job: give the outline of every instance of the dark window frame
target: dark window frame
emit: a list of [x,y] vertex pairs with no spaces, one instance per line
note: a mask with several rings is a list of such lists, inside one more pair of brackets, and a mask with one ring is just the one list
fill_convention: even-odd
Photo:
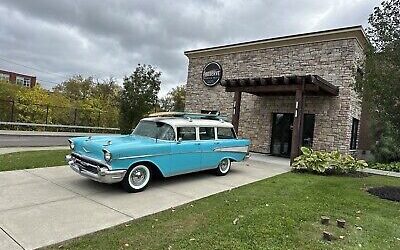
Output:
[[351,135],[350,144],[350,150],[356,150],[357,148],[358,137],[359,123],[359,119],[353,118],[352,121]]

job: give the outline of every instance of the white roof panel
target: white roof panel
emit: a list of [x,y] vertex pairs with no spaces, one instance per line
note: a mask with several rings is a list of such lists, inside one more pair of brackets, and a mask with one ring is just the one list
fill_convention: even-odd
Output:
[[190,119],[178,117],[152,117],[148,118],[145,118],[141,120],[152,121],[158,121],[163,122],[172,126],[175,127],[193,126],[200,127],[223,127],[232,128],[233,126],[230,122],[217,120],[205,119]]

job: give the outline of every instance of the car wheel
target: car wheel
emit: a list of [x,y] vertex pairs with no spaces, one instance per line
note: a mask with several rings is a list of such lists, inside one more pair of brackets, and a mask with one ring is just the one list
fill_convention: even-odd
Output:
[[231,165],[231,160],[227,158],[223,159],[222,159],[218,165],[217,170],[216,168],[216,173],[218,176],[222,176],[227,174],[229,172]]
[[150,182],[151,176],[151,172],[149,168],[145,165],[137,165],[129,169],[122,182],[122,184],[125,190],[132,193],[137,192],[143,191],[147,187],[149,182]]

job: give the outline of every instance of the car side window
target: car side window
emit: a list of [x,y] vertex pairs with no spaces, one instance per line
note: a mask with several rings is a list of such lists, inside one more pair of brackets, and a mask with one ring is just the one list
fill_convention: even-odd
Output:
[[194,127],[178,127],[177,130],[178,139],[181,138],[183,142],[184,141],[191,140],[196,140],[196,128]]
[[214,127],[201,127],[200,126],[199,131],[200,140],[214,140],[215,138],[215,136]]
[[174,141],[175,139],[175,133],[173,128],[169,125],[166,125],[166,124],[160,128],[160,134],[159,139],[163,140]]
[[217,127],[217,135],[218,139],[234,139],[236,138],[235,136],[235,132],[234,134],[233,128],[223,128],[219,127],[218,129]]

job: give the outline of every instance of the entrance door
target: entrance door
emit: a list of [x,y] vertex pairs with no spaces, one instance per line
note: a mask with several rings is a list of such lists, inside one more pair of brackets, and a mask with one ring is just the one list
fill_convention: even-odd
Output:
[[[271,154],[274,155],[286,157],[290,157],[292,138],[294,115],[293,113],[273,113],[272,135],[271,138]],[[315,118],[315,114],[306,114],[304,115],[302,143],[303,146],[312,147],[314,130]]]

